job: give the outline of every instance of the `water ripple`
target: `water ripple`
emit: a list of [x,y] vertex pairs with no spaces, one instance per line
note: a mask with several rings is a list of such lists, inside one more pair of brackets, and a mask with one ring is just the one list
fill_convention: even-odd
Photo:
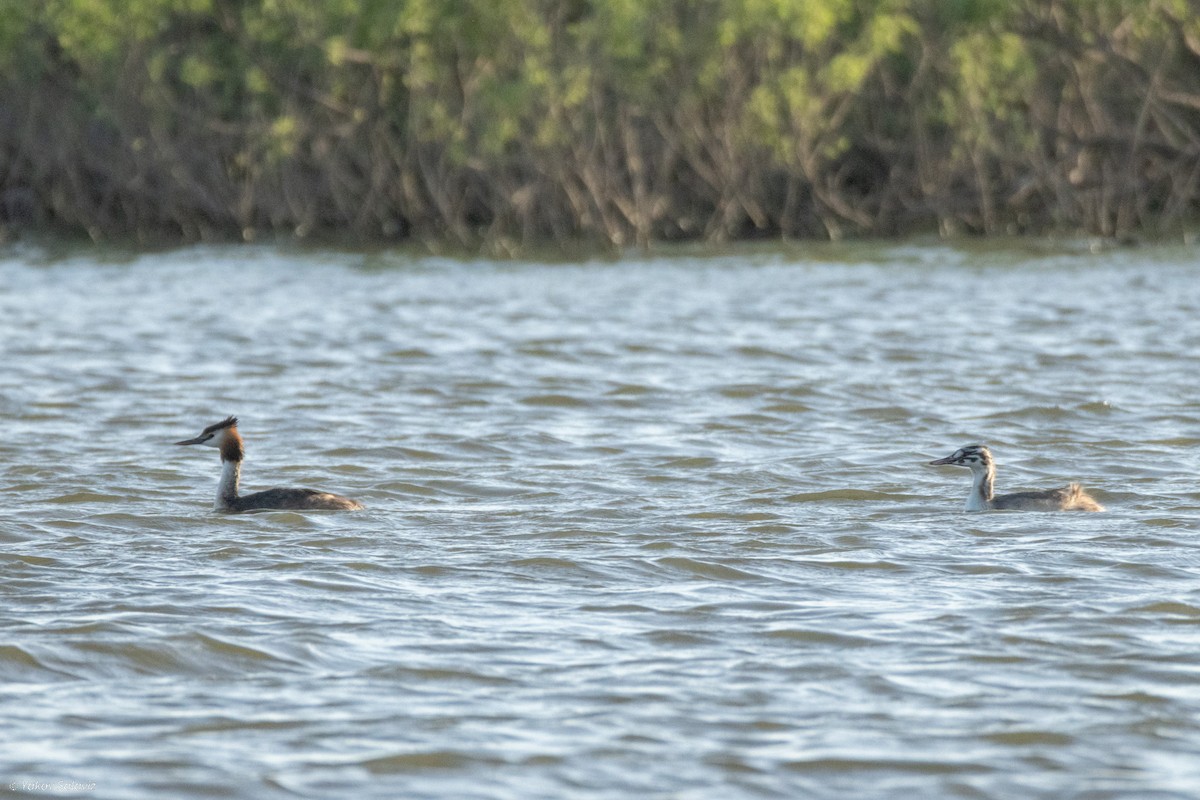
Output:
[[[1008,250],[916,244],[552,264],[465,262],[403,254],[216,247],[130,256],[89,251],[58,261],[28,248],[0,254],[0,321],[6,368],[0,372],[0,564],[6,613],[0,656],[3,762],[9,780],[95,782],[95,796],[607,798],[1193,797],[1200,782],[1198,669],[1200,412],[1194,385],[1200,291],[1191,250],[1161,246],[1094,253],[1067,245]],[[363,499],[369,510],[354,514],[213,514],[217,454],[170,444],[230,412],[243,419],[246,488],[309,484]],[[1002,492],[1082,481],[1111,509],[1107,514],[962,514],[969,475],[926,463],[974,440],[993,447]]]

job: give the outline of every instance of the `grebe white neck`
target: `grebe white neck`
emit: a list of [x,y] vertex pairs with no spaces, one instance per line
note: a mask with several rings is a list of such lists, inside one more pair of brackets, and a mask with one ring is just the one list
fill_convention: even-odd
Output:
[[220,476],[214,509],[218,511],[224,511],[233,509],[238,498],[241,464],[241,460],[228,460],[222,459]]
[[989,463],[988,468],[983,469],[976,465],[972,465],[973,481],[972,486],[966,501],[965,510],[969,512],[982,511],[990,509],[992,499],[994,495],[994,469]]

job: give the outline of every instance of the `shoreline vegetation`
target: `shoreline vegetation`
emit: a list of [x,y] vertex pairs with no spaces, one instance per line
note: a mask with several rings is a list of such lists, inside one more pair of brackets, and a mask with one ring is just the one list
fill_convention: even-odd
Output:
[[36,229],[152,243],[327,237],[509,252],[550,243],[593,242],[620,248],[666,242],[890,237],[937,230],[942,235],[1014,235],[1072,232],[1118,238],[1178,231],[1200,219],[1200,14],[1189,0],[250,0],[0,0],[0,241]]

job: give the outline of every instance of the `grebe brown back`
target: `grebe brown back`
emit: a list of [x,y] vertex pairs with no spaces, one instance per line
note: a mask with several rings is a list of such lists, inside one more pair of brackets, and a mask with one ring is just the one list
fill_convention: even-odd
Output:
[[979,511],[993,509],[1003,509],[1049,511],[1071,510],[1097,512],[1105,510],[1077,483],[1072,483],[1064,488],[994,495],[993,488],[995,473],[995,465],[989,449],[982,445],[970,445],[957,450],[950,456],[932,461],[930,465],[953,465],[969,467],[972,471],[974,481],[966,503],[966,511]]
[[293,488],[275,488],[243,496],[238,495],[241,464],[244,457],[244,443],[237,429],[238,418],[231,416],[221,422],[208,426],[195,438],[178,442],[177,445],[202,445],[219,448],[222,468],[214,510],[229,512],[261,510],[359,510],[364,508],[359,502],[341,496],[309,489]]

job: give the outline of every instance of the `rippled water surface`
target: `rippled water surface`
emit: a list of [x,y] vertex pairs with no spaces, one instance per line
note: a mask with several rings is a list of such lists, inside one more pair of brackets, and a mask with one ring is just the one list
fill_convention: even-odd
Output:
[[[1196,798],[1200,792],[1200,277],[1194,247],[1151,247],[1093,253],[1067,244],[976,250],[930,244],[555,264],[482,262],[263,248],[202,248],[127,257],[14,249],[0,255],[0,593],[0,785],[16,796],[307,798]],[[365,513],[213,513],[216,451],[171,445],[234,413],[248,445],[243,487],[314,486],[361,499]],[[1083,482],[1109,509],[1105,514],[962,513],[969,474],[925,463],[975,440],[992,445],[1001,491]]]

